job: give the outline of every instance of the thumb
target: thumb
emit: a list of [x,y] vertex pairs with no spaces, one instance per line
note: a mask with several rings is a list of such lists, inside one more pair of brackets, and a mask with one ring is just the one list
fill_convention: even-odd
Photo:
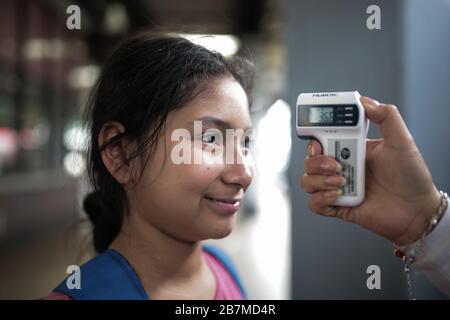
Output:
[[308,154],[309,157],[313,157],[313,156],[322,154],[322,147],[319,141],[312,139],[309,143],[307,148]]
[[368,119],[378,124],[383,140],[384,138],[386,146],[401,147],[403,148],[413,143],[413,139],[396,106],[391,104],[380,104],[379,102],[368,97],[364,96],[360,98],[363,105]]

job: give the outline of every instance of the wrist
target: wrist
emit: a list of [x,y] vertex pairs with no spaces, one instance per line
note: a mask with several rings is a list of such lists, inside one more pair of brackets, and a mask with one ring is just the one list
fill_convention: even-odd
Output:
[[[404,247],[413,246],[419,242],[423,241],[435,228],[438,224],[447,210],[449,199],[446,193],[440,191],[439,193],[436,189],[437,194],[430,199],[430,203],[434,203],[434,208],[430,214],[428,210],[424,210],[422,213],[422,219],[415,219],[420,221],[425,219],[425,223],[421,223],[421,226],[414,230],[410,226],[408,233],[407,231],[403,237],[402,235],[401,241],[394,242],[394,245],[398,247]],[[417,221],[415,225],[418,225]],[[435,204],[437,201],[437,205]]]
[[441,204],[442,199],[442,195],[433,185],[433,191],[423,199],[422,205],[417,205],[418,210],[416,211],[415,216],[412,221],[409,225],[407,229],[394,243],[399,246],[405,246],[410,245],[416,242],[427,235],[433,230],[435,225],[432,226],[431,221],[436,214],[438,209]]

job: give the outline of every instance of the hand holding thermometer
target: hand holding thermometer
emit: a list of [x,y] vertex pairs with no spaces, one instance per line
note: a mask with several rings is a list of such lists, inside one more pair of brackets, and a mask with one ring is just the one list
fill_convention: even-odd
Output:
[[365,171],[366,139],[369,126],[369,122],[365,115],[364,109],[360,101],[361,96],[356,90],[354,92],[308,93],[303,93],[298,96],[296,110],[297,134],[300,139],[316,139],[321,143],[324,155],[334,157],[343,167],[343,176],[347,178],[347,183],[342,189],[342,193],[332,205],[355,207],[363,201],[365,190]]

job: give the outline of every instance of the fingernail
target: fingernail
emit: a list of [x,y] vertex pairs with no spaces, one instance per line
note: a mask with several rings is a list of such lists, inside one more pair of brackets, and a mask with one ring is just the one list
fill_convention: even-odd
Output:
[[343,169],[342,165],[338,162],[334,163],[325,162],[320,165],[320,168],[323,170],[330,171],[334,170],[337,173],[341,172]]
[[365,96],[364,96],[362,97],[361,97],[365,103],[372,107],[378,106],[379,104],[379,102],[375,100]]
[[347,181],[345,177],[339,176],[329,176],[325,178],[325,183],[329,185],[338,186],[343,186],[345,185]]
[[342,194],[342,190],[340,189],[336,189],[338,190],[331,190],[324,193],[324,196],[327,198],[333,198]]
[[320,164],[320,168],[323,170],[330,171],[336,168],[335,165],[327,162]]
[[315,156],[315,152],[314,147],[310,144],[308,144],[308,155],[311,157]]

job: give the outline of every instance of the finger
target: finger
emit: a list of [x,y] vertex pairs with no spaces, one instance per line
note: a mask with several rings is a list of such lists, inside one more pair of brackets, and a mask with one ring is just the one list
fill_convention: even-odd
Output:
[[376,146],[383,142],[385,140],[381,139],[366,139],[366,143],[367,155],[368,158],[371,154],[371,151],[376,148]]
[[308,155],[309,157],[313,157],[317,155],[321,155],[322,153],[322,147],[320,143],[317,140],[313,139],[308,143]]
[[317,213],[321,215],[336,217],[338,208],[331,205],[336,201],[337,197],[343,192],[339,189],[338,190],[334,190],[321,192],[317,192],[312,195],[309,202],[309,206],[312,211]]
[[304,170],[306,174],[331,175],[342,172],[342,165],[332,157],[328,156],[318,155],[320,156],[309,157],[304,160]]
[[308,193],[313,193],[318,191],[322,191],[333,190],[338,189],[344,186],[347,182],[346,178],[342,176],[336,175],[327,176],[319,175],[303,175],[300,183],[303,190]]
[[368,119],[378,124],[381,134],[385,141],[386,146],[401,147],[409,146],[414,141],[396,106],[389,104],[381,104],[377,101],[367,97],[361,97],[361,100],[366,112]]

